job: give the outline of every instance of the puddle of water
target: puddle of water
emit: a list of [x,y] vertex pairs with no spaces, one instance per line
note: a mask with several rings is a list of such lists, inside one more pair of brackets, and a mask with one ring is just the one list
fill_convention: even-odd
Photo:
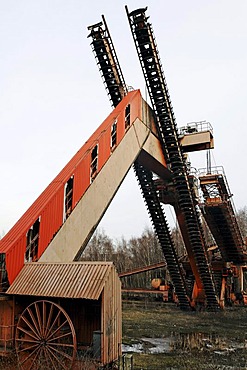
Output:
[[129,345],[122,344],[122,352],[125,353],[144,353],[143,344],[141,343],[135,343],[137,344]]
[[125,353],[139,353],[154,354],[165,353],[170,351],[171,350],[170,346],[170,342],[171,342],[170,338],[141,338],[141,342],[130,345],[127,345],[123,344],[122,347],[122,351]]
[[171,350],[170,345],[171,341],[170,338],[142,338],[142,340],[143,342],[149,344],[149,343],[153,346],[149,348],[148,349],[147,353],[157,354],[160,353],[165,353],[170,351]]
[[217,355],[224,355],[230,352],[234,352],[238,349],[246,347],[246,343],[232,343],[227,346],[225,342],[216,335],[208,335],[201,333],[175,333],[177,334],[172,333],[171,337],[161,338],[141,338],[140,342],[129,345],[122,344],[122,349],[123,353],[137,353],[154,354],[167,353],[173,350],[187,350],[198,349],[202,350],[205,349],[213,351]]

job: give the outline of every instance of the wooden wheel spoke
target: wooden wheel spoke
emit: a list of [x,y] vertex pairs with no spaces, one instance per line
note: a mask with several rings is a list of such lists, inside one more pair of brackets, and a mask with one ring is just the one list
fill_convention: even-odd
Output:
[[17,356],[18,356],[20,368],[23,370],[30,370],[42,368],[48,368],[52,370],[60,369],[67,370],[72,369],[73,364],[76,354],[76,337],[74,327],[72,322],[65,310],[56,303],[45,300],[42,300],[32,303],[26,308],[20,316],[16,329],[15,339]]
[[57,369],[56,364],[55,362],[54,364],[54,359],[51,355],[47,347],[44,348],[44,349],[47,355],[48,358],[49,356],[50,362],[55,370]]
[[40,341],[39,340],[35,340],[22,338],[16,338],[16,342],[32,343],[40,344]]
[[[36,330],[37,336],[40,337],[39,328],[38,329],[38,324],[31,309],[30,309],[28,306],[27,311],[29,314],[30,318],[31,318]],[[26,318],[25,318],[26,320],[28,319]],[[24,317],[23,318],[24,320]]]
[[25,351],[29,351],[30,349],[34,349],[36,346],[36,349],[39,345],[39,343],[35,344],[31,346],[23,348],[24,349],[20,349],[16,352],[20,353]]
[[[32,363],[32,365],[35,365],[34,370],[35,369],[41,369],[48,368],[50,370],[50,362],[47,358],[45,348],[45,346],[41,346],[39,351],[38,356],[35,357]],[[37,361],[36,364],[35,363],[35,361]],[[34,367],[30,368],[33,369],[33,368]]]
[[57,354],[61,355],[66,358],[70,360],[74,359],[73,358],[73,357],[68,355],[68,354],[62,351],[60,351],[53,346],[51,346],[50,344],[46,347],[53,350],[51,351],[55,351]]
[[22,318],[22,319],[26,324],[32,331],[37,337],[38,338],[40,337],[39,334],[36,330],[36,329],[24,315]]
[[32,360],[31,364],[29,368],[31,370],[33,369],[33,366],[36,360],[40,354],[41,350],[41,348],[39,348],[37,352],[35,354]]
[[47,337],[51,336],[50,335],[50,333],[58,320],[58,319],[60,315],[60,311],[59,310],[50,328],[47,333]]
[[72,335],[71,332],[69,332],[58,336],[47,339],[47,342],[50,343],[52,341],[64,338]]
[[53,313],[54,307],[52,304],[50,307],[48,318],[46,325],[45,331],[44,334],[46,338],[47,336],[47,332],[50,325]]
[[48,345],[47,347],[46,347],[50,354],[55,358],[56,362],[57,362],[61,365],[63,369],[67,370],[67,368],[60,360],[56,355],[49,347]]
[[43,330],[43,337],[45,337],[46,327],[46,312],[47,312],[45,303],[43,300],[42,305],[42,320],[43,326],[42,324]]
[[36,314],[38,321],[39,328],[39,332],[43,338],[43,328],[41,320],[41,316],[40,311],[38,304],[38,303],[35,302],[34,305],[36,313]]
[[72,348],[74,347],[73,344],[63,343],[49,342],[48,345],[58,347],[63,347]]
[[18,328],[17,326],[17,329],[23,332],[29,336],[35,339],[36,340],[37,340],[41,339],[31,333],[25,329],[19,326]]
[[36,352],[35,357],[36,359],[40,351],[40,348],[37,349],[39,350],[35,349],[26,357],[24,359],[20,364],[23,365],[26,361],[32,357],[35,352]]
[[55,328],[57,329],[53,332],[48,336],[47,335],[47,340],[48,340],[55,335],[58,331],[62,329],[62,328],[67,322],[67,320],[66,320],[57,328]]

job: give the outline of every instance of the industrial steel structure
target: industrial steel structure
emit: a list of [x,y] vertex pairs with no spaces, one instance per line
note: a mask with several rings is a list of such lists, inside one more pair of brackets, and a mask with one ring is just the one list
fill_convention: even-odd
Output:
[[[195,176],[190,173],[186,161],[185,153],[192,151],[210,149],[214,147],[212,126],[206,122],[193,122],[178,130],[154,35],[151,25],[146,14],[147,7],[130,12],[126,6],[127,14],[137,51],[145,79],[155,117],[155,126],[161,147],[163,157],[171,176],[160,176],[154,166],[150,167],[148,158],[141,164],[139,157],[134,163],[134,169],[149,213],[163,252],[178,298],[180,307],[185,309],[196,304],[196,302],[201,302],[209,308],[216,309],[224,304],[220,300],[218,274],[214,273],[212,263],[209,259],[208,246],[204,236],[202,221],[207,206],[198,199],[198,192],[195,186]],[[121,79],[116,74],[116,65],[123,76],[118,59],[113,59],[116,54],[104,16],[101,22],[89,27],[90,31],[91,43],[102,78],[112,105],[114,106],[114,95],[117,89],[117,81]],[[228,238],[222,241],[224,248],[230,250],[234,249],[238,256],[232,259],[233,253],[222,259],[223,265],[228,262],[245,264],[246,260],[245,244],[241,237],[229,196],[225,195],[224,199],[225,219],[221,218],[222,228],[227,228]],[[162,206],[162,203],[173,205],[189,258],[182,268],[178,260],[175,248]],[[205,217],[214,236],[213,225],[217,225],[217,219],[213,219],[210,226],[209,217]],[[120,82],[117,97],[123,96],[123,87],[126,83]],[[231,216],[226,224],[226,213]],[[110,86],[114,86],[114,94],[111,93]],[[238,246],[233,246],[233,239]],[[241,277],[243,269],[239,268]],[[199,207],[204,209],[203,215]],[[232,245],[228,245],[231,238]]]
[[[203,197],[199,197],[194,174],[190,173],[186,157],[187,152],[214,148],[212,127],[206,122],[193,123],[178,129],[153,30],[146,14],[147,7],[130,12],[126,6],[127,16],[151,101],[151,108],[143,98],[139,90],[128,91],[104,16],[101,22],[88,27],[91,44],[113,111],[0,242],[0,346],[4,354],[16,347],[20,366],[24,369],[38,368],[41,360],[49,369],[72,368],[84,347],[91,348],[97,341],[99,351],[96,359],[102,366],[116,362],[121,354],[121,293],[119,278],[111,263],[81,263],[80,259],[89,240],[132,165],[150,217],[164,255],[165,264],[169,272],[175,291],[177,302],[182,309],[190,309],[200,304],[209,309],[218,310],[228,299],[235,300],[245,293],[244,278],[246,267],[246,247],[237,222],[231,194],[223,171],[212,171],[198,174]],[[174,208],[187,252],[186,261],[180,261],[164,211],[163,203],[171,204]],[[205,219],[215,241],[215,249],[210,249],[204,234],[203,219]],[[86,313],[91,310],[95,313],[89,322]],[[221,258],[215,258],[216,249]],[[232,275],[235,280],[229,284]]]

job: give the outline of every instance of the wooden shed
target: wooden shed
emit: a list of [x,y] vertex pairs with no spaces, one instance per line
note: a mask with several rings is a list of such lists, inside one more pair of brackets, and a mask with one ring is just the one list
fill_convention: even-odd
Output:
[[[5,316],[15,318],[15,332],[14,337],[15,345],[20,364],[23,369],[28,369],[32,359],[36,356],[38,349],[42,348],[41,353],[48,368],[53,368],[52,362],[55,358],[61,365],[66,362],[66,368],[76,368],[74,363],[87,354],[103,366],[117,361],[121,353],[122,331],[121,292],[121,283],[115,268],[112,262],[88,262],[50,263],[32,262],[25,265],[7,292],[8,297],[13,299],[13,305],[8,305],[13,312],[5,312]],[[49,345],[49,351],[42,350]],[[54,348],[54,354],[50,353]]]

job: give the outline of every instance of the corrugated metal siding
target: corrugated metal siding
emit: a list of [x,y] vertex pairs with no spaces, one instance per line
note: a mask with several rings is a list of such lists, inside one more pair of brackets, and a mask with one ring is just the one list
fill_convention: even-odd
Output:
[[40,214],[40,226],[39,239],[38,256],[39,259],[43,252],[54,236],[54,234],[60,227],[63,222],[63,216],[64,194],[64,185],[52,196],[49,202],[45,207]]
[[99,148],[98,159],[98,172],[99,172],[109,157],[110,156],[110,152],[111,134],[111,127],[113,119],[112,118],[109,122],[109,124],[105,131],[103,135],[101,135],[98,139]]
[[13,281],[16,276],[21,270],[23,266],[25,253],[26,240],[26,236],[25,234],[21,234],[19,239],[15,241],[15,242],[12,247],[6,255],[6,264],[8,275],[8,279],[9,281]]
[[[24,257],[26,245],[26,236],[27,232],[36,220],[41,216],[38,258],[46,248],[55,234],[57,233],[63,222],[63,217],[64,187],[69,178],[74,175],[73,208],[86,190],[90,185],[90,166],[91,152],[96,142],[99,142],[99,167],[100,169],[111,154],[110,147],[110,136],[111,126],[116,117],[118,118],[117,133],[117,142],[119,143],[123,137],[125,132],[124,112],[127,105],[131,103],[131,124],[135,121],[136,117],[141,117],[141,108],[140,106],[141,96],[139,91],[133,91],[128,94],[116,108],[68,163],[47,188],[43,192],[13,227],[0,241],[0,253],[6,253],[6,263],[9,281],[11,284],[21,269],[24,263]],[[78,181],[83,183],[81,185]]]
[[61,263],[47,263],[34,262],[25,264],[23,268],[13,283],[7,291],[7,294],[22,295],[28,295],[48,297],[79,298],[98,300],[103,290],[108,277],[113,267],[113,263],[109,262],[83,262]]

